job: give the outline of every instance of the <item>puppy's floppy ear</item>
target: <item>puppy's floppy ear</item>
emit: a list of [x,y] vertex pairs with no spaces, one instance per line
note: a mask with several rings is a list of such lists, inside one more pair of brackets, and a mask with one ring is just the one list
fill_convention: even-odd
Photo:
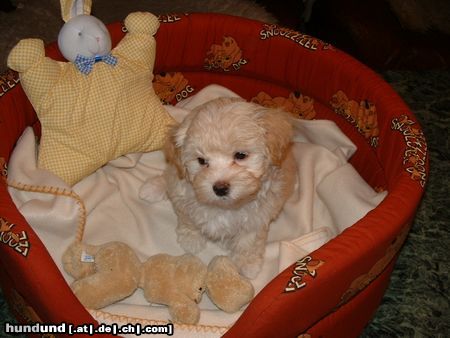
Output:
[[185,136],[186,138],[187,127],[184,123],[172,126],[168,133],[165,144],[163,149],[166,160],[169,164],[174,165],[177,170],[178,176],[180,179],[184,178],[186,174],[186,170],[181,160],[181,148],[184,142]]
[[292,117],[286,112],[280,109],[264,108],[264,113],[262,117],[261,124],[265,131],[266,146],[273,165],[280,166],[284,159],[288,150],[292,143],[293,129],[291,122]]

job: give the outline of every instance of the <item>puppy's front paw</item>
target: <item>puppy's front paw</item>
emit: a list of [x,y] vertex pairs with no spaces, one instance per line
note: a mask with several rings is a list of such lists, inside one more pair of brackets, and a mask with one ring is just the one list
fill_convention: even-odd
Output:
[[178,226],[176,231],[177,235],[177,240],[180,245],[186,252],[195,254],[201,251],[205,248],[206,244],[206,240],[199,231],[195,231],[190,229]]

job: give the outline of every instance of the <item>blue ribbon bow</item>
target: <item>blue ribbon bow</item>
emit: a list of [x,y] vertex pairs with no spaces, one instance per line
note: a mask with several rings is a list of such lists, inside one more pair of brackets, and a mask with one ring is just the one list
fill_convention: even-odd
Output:
[[107,64],[114,66],[117,64],[117,58],[110,54],[106,54],[108,55],[98,56],[86,57],[81,55],[77,55],[76,59],[74,61],[75,66],[77,67],[80,72],[86,75],[87,75],[92,71],[94,63],[101,61],[106,63]]

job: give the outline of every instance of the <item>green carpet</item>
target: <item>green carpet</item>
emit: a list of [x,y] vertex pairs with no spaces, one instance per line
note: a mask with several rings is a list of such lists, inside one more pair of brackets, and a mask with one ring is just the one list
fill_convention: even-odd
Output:
[[[450,71],[428,71],[424,72],[398,71],[389,71],[382,74],[406,102],[422,124],[428,143],[431,171],[424,198],[420,206],[409,236],[401,252],[391,279],[391,283],[375,316],[360,337],[427,337],[440,338],[450,337],[449,285],[448,281],[450,261],[448,246],[450,242],[449,230],[450,220],[450,173],[450,153],[449,149],[450,137]],[[9,337],[4,332],[4,323],[13,320],[3,299],[0,294],[0,337]]]
[[402,72],[389,71],[382,75],[403,98],[415,114],[422,126],[427,139],[430,163],[430,173],[424,197],[418,211],[410,233],[402,250],[391,278],[390,286],[373,320],[366,329],[361,337],[425,337],[442,338],[450,337],[449,282],[449,271],[450,263],[448,247],[450,243],[450,150],[450,71]]

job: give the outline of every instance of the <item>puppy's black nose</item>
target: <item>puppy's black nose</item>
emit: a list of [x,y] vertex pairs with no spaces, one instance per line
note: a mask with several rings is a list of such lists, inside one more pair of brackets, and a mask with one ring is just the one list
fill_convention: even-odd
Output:
[[220,182],[216,182],[213,186],[214,193],[218,196],[222,197],[227,195],[229,192],[230,185],[226,182],[224,182],[218,181]]

